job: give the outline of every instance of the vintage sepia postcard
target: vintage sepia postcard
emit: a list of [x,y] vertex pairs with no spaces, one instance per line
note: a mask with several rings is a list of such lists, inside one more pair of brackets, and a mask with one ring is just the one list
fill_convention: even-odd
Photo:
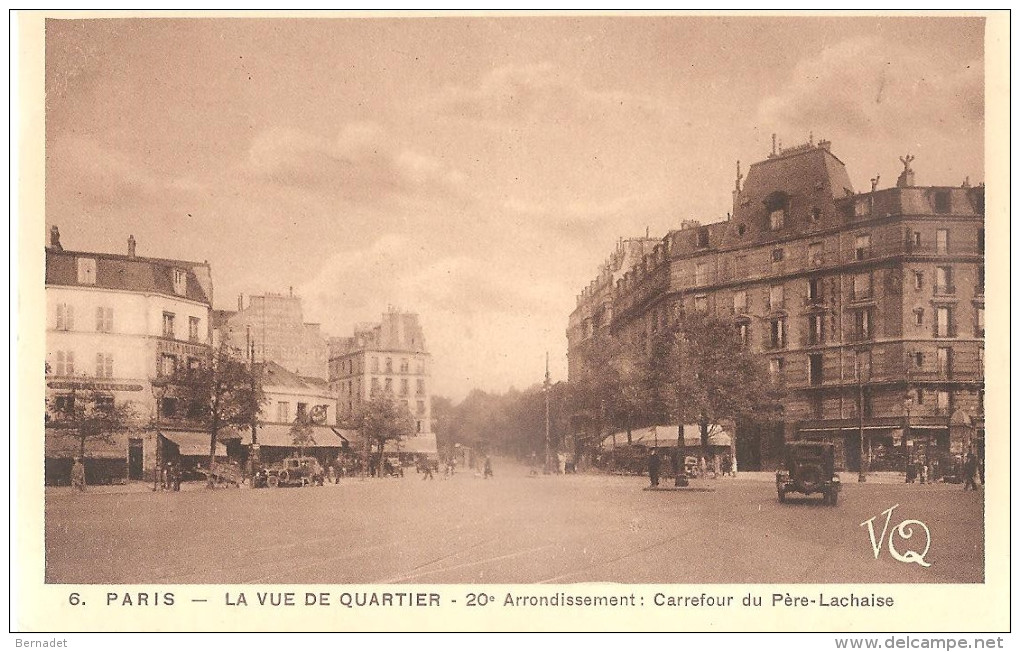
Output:
[[12,633],[103,632],[338,631],[457,631],[966,632],[966,647],[986,647],[986,634],[1009,631],[1008,184],[1008,14],[1003,12],[849,13],[238,13],[22,13],[16,17],[15,218],[17,369],[12,456]]

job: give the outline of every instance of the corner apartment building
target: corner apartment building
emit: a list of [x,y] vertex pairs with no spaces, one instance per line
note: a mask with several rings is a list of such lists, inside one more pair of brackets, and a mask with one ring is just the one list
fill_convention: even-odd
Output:
[[[612,293],[610,331],[646,343],[656,331],[686,311],[708,311],[732,320],[747,345],[767,358],[770,371],[789,388],[782,425],[738,433],[738,458],[742,469],[774,468],[784,440],[804,438],[834,441],[842,468],[860,469],[862,451],[871,469],[902,468],[904,436],[910,455],[949,457],[969,449],[984,454],[984,187],[917,187],[909,156],[895,187],[855,192],[843,163],[832,153],[826,141],[776,151],[749,168],[745,185],[738,169],[730,218],[703,226],[692,222],[668,234],[617,281]],[[580,294],[568,334],[568,347],[578,356],[596,324],[585,316],[595,308],[591,293]]]
[[[210,316],[213,288],[209,263],[137,256],[134,237],[128,238],[127,255],[63,250],[57,227],[52,228],[46,254],[45,288],[47,317],[46,332],[47,474],[61,475],[76,452],[59,433],[66,425],[64,417],[79,391],[88,390],[109,401],[130,402],[141,424],[158,423],[161,416],[170,420],[176,413],[171,392],[167,393],[164,381],[180,367],[204,364],[210,351]],[[154,430],[140,430],[115,434],[113,445],[96,444],[87,454],[86,472],[96,459],[107,460],[105,473],[141,480],[146,469],[154,468],[157,442]],[[167,430],[163,435],[188,446],[190,433]]]
[[431,422],[431,356],[427,350],[424,334],[417,314],[390,310],[383,315],[380,323],[358,324],[352,337],[330,338],[329,387],[337,398],[337,413],[341,421],[353,413],[376,392],[387,392],[406,405],[416,421],[416,436],[404,442],[402,449],[407,452],[436,453],[436,444]]

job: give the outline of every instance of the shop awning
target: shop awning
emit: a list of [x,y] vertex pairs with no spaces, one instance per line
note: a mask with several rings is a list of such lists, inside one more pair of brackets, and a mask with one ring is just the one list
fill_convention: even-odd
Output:
[[[210,445],[210,434],[205,432],[160,430],[160,434],[173,443],[177,445],[181,456],[203,456],[208,457]],[[226,448],[222,442],[218,440],[216,447],[216,457],[227,457]]]
[[[72,459],[80,454],[80,442],[74,435],[74,431],[54,428],[45,428],[45,456],[49,458]],[[109,442],[97,439],[90,439],[86,441],[85,450],[85,457],[93,459],[126,459],[128,446],[127,433],[112,433]]]
[[433,455],[437,454],[437,442],[434,433],[427,435],[419,435],[403,438],[395,448],[400,452],[427,454]]
[[[657,425],[644,428],[635,429],[631,431],[631,441],[632,445],[668,447],[676,446],[678,432],[676,425]],[[709,446],[731,447],[732,437],[728,430],[717,424],[709,426]],[[689,447],[701,446],[701,429],[699,424],[684,424],[684,446]],[[627,432],[616,432],[603,440],[603,448],[611,449],[615,446],[621,447],[627,445]]]
[[[260,424],[257,431],[257,442],[260,447],[285,447],[296,448],[292,432],[292,424]],[[339,448],[354,437],[353,432],[330,427],[329,426],[312,426],[311,442],[304,444],[304,448]],[[242,443],[246,445],[251,444],[251,434],[249,429],[240,432]]]

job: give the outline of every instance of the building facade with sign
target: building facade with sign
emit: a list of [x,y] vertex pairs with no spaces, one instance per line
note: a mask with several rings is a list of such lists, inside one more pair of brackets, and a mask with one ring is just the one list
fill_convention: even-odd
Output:
[[[782,422],[773,428],[742,429],[736,440],[741,469],[774,468],[784,441],[801,437],[835,442],[842,468],[902,469],[906,457],[949,460],[969,449],[984,453],[984,186],[917,186],[909,155],[895,187],[879,188],[876,178],[870,192],[855,192],[844,165],[823,141],[777,151],[749,167],[745,184],[738,169],[731,216],[725,221],[704,225],[690,223],[668,234],[615,282],[610,301],[612,318],[606,328],[616,335],[649,345],[656,332],[687,311],[707,311],[731,320],[747,346],[765,358],[772,375],[789,389]],[[581,293],[568,330],[571,364],[583,357],[584,345],[598,324],[588,321],[597,293]]]
[[351,415],[376,392],[386,392],[405,405],[415,419],[416,434],[402,443],[403,451],[417,453],[436,454],[436,442],[431,420],[431,357],[426,346],[424,334],[417,314],[390,310],[376,323],[358,325],[352,337],[330,338],[329,385],[337,400],[337,409],[341,419]]
[[48,481],[57,481],[77,451],[65,435],[73,426],[66,417],[75,401],[111,401],[131,404],[136,424],[130,432],[117,433],[112,444],[98,442],[86,455],[86,470],[93,480],[140,479],[155,468],[156,436],[151,426],[159,422],[159,411],[175,412],[161,380],[170,377],[178,368],[203,364],[210,351],[210,316],[213,288],[209,263],[139,257],[133,236],[128,240],[127,255],[63,250],[57,227],[53,227],[46,253],[46,351],[47,459]]

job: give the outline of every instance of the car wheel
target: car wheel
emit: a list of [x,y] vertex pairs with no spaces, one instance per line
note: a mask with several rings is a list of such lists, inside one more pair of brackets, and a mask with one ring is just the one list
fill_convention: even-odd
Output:
[[278,476],[269,476],[267,480],[267,486],[270,488],[278,488],[280,480]]

